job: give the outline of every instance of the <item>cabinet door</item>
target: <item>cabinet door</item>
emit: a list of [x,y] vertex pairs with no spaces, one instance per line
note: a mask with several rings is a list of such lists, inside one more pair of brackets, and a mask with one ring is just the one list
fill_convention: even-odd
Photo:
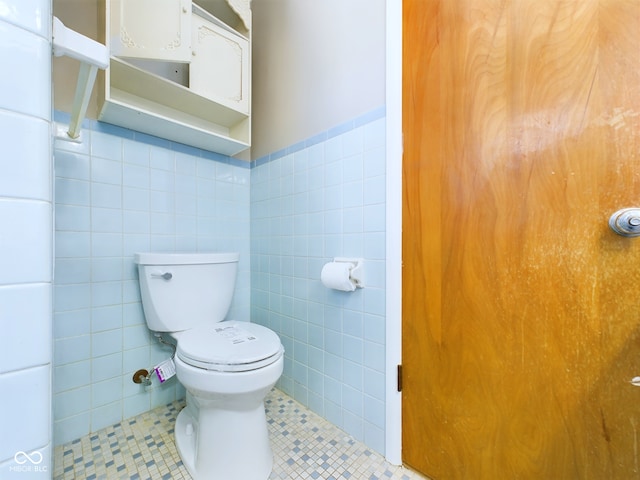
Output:
[[189,62],[191,58],[191,0],[110,0],[110,47],[112,55],[127,58],[138,58],[177,62]]
[[206,20],[194,14],[192,28],[192,41],[193,55],[190,68],[190,89],[201,95],[245,114],[249,114],[249,89],[250,81],[249,44],[248,40]]

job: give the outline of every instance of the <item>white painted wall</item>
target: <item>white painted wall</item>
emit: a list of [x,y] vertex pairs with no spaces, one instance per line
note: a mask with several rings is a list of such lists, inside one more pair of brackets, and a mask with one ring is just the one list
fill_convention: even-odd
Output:
[[251,158],[255,159],[274,152],[384,105],[385,99],[385,0],[253,0],[253,144]]
[[[96,41],[100,41],[99,16],[98,0],[53,0],[53,14],[58,18],[69,28]],[[70,112],[73,102],[78,75],[79,61],[66,57],[55,57],[53,61],[54,109],[64,112]],[[91,95],[91,99],[87,109],[86,118],[97,119],[98,107],[96,88],[94,88]],[[104,74],[99,73],[99,78]]]

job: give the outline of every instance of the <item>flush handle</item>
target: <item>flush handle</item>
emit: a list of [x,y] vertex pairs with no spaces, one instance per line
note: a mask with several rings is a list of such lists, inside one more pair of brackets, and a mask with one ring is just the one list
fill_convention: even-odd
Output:
[[151,273],[150,277],[151,276],[153,278],[162,278],[165,280],[171,280],[173,275],[169,272],[164,272],[166,273]]
[[625,208],[615,212],[609,219],[609,225],[614,232],[622,236],[629,237],[633,237],[640,236],[640,208]]

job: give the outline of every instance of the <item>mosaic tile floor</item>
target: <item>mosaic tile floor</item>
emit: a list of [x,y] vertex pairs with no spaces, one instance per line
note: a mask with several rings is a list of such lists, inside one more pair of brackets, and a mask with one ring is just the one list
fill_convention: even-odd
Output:
[[[265,402],[274,457],[274,464],[270,479],[287,479],[414,480],[425,478],[407,469],[388,464],[381,455],[377,454],[336,427],[305,408],[275,388],[268,396]],[[113,480],[117,479],[136,480],[192,480],[181,461],[174,445],[173,430],[177,414],[184,406],[184,402],[174,402],[56,448],[54,454],[54,480]]]

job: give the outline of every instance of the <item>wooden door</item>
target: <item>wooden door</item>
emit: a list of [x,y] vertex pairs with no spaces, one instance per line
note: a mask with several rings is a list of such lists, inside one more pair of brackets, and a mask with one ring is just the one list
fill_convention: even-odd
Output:
[[404,25],[403,296],[403,460],[434,479],[640,479],[640,389],[629,382],[640,373],[640,238],[619,237],[608,228],[609,215],[623,207],[640,206],[640,0],[404,0]]

